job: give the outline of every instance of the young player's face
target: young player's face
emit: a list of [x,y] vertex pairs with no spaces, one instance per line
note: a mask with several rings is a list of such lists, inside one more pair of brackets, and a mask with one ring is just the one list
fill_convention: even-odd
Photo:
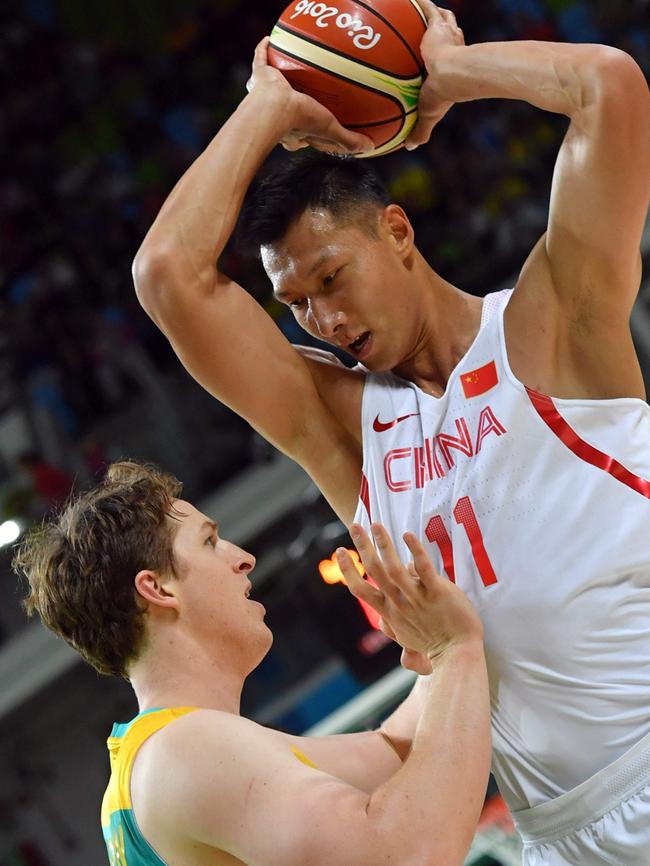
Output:
[[394,368],[410,354],[418,340],[419,309],[410,286],[409,271],[413,250],[410,226],[401,210],[392,206],[378,217],[376,236],[365,226],[338,222],[328,211],[307,211],[292,225],[283,239],[273,245],[262,248],[262,260],[278,300],[290,306],[298,323],[314,337],[344,349],[367,368],[378,372]]
[[255,565],[255,557],[219,536],[217,525],[188,502],[179,500],[174,503],[174,554],[179,577],[174,589],[179,599],[181,619],[200,644],[218,645],[222,651],[232,651],[237,655],[251,657],[254,667],[271,646],[272,636],[264,621],[265,608],[249,597],[251,586],[249,575]]

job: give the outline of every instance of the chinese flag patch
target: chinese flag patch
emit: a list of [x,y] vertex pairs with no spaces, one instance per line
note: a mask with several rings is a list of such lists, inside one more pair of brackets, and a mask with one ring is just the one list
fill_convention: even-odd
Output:
[[496,386],[499,382],[497,369],[494,360],[478,369],[462,375],[461,378],[462,387],[466,398],[470,399],[484,394]]

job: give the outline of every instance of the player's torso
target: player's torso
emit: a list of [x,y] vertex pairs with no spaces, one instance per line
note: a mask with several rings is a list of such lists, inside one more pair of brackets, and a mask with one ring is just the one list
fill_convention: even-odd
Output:
[[363,397],[364,483],[357,519],[367,526],[370,517],[387,525],[397,542],[407,528],[428,540],[434,561],[467,592],[483,617],[491,681],[496,775],[512,808],[524,808],[563,793],[618,757],[650,730],[650,408],[639,400],[595,401],[553,401],[528,391],[513,377],[507,362],[502,318],[505,294],[489,300],[496,310],[449,381],[445,396],[439,400],[392,376],[369,376]]

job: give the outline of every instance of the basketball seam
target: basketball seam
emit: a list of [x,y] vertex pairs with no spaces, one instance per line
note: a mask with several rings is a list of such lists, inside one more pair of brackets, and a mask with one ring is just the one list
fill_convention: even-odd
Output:
[[[370,86],[356,80],[348,78],[343,75],[298,55],[292,53],[275,45],[272,45],[275,51],[300,62],[312,68],[326,73],[338,79],[354,85],[370,92],[378,94],[395,103],[400,109],[400,118],[404,119],[411,111],[407,113],[402,105],[397,98],[386,92]],[[358,126],[360,128],[366,124]]]
[[375,126],[380,126],[384,124],[394,122],[401,119],[403,120],[419,110],[416,108],[405,113],[405,114],[388,118],[386,120],[371,122],[363,124],[347,124],[346,129],[356,129],[367,128]]
[[351,0],[352,3],[360,6],[378,17],[399,39],[406,48],[411,56],[412,56],[421,75],[425,75],[426,69],[411,47],[401,34],[391,22],[375,9],[361,0]]
[[[397,80],[408,82],[418,78],[418,75],[400,75],[381,67],[369,63],[364,59],[358,58],[317,40],[301,31],[294,29],[282,22],[278,22],[275,26],[279,29],[342,58],[353,62],[375,71],[389,76]],[[422,69],[418,62],[419,76],[423,76],[426,72],[426,69]],[[279,49],[273,45],[276,50],[285,50]]]

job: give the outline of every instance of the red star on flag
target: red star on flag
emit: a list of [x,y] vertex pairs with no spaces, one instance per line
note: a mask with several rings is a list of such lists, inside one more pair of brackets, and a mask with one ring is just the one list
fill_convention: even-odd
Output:
[[469,399],[485,394],[497,385],[499,381],[498,374],[495,362],[493,360],[484,366],[461,376],[461,381],[465,397]]

